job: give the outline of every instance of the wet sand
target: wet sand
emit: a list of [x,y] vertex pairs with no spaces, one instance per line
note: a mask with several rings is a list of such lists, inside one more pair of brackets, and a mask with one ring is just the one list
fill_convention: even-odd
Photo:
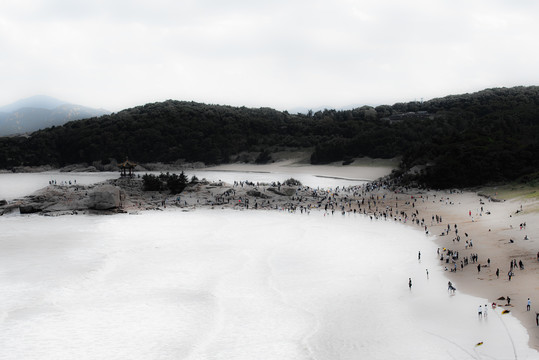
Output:
[[[494,303],[508,310],[519,319],[528,332],[530,346],[539,350],[539,328],[536,324],[536,314],[539,310],[539,224],[535,220],[539,203],[534,197],[518,197],[506,200],[498,200],[494,192],[491,198],[472,191],[439,191],[412,189],[391,189],[379,187],[363,193],[335,191],[332,206],[327,210],[335,213],[361,211],[370,216],[387,219],[426,229],[430,238],[437,242],[444,257],[440,262],[440,268],[444,270],[459,292],[487,298],[489,307]],[[291,171],[307,171],[324,176],[334,176],[353,179],[369,177],[374,180],[378,176],[389,173],[387,168],[376,168],[366,175],[361,167],[330,166],[321,167],[311,166],[297,167]],[[297,211],[324,210],[328,201],[308,197],[308,193],[297,193],[299,200],[280,208]],[[290,163],[267,165],[262,168],[251,165],[229,165],[226,169],[242,171],[253,170],[272,172],[283,171],[283,167],[291,167]],[[516,267],[509,282],[508,274],[512,260],[522,261],[524,268]],[[446,261],[448,257],[444,249],[458,252],[458,259]],[[527,299],[531,299],[531,310],[527,311]],[[477,254],[477,262],[472,261],[472,254]],[[453,273],[454,262],[457,266],[457,271]],[[468,264],[464,264],[464,258],[468,258]],[[495,275],[499,268],[499,278]],[[511,299],[508,305],[507,296]]]

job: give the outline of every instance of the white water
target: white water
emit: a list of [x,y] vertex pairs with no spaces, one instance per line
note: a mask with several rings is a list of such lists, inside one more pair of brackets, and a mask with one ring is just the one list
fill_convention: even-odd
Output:
[[[0,217],[0,359],[366,359],[538,359],[537,352],[527,347],[528,336],[518,320],[490,309],[488,319],[477,319],[477,307],[487,300],[459,294],[447,294],[447,281],[436,257],[436,246],[421,232],[393,222],[371,221],[358,215],[290,214],[284,212],[200,210],[186,213],[180,211],[148,212],[138,215],[45,217],[12,215]],[[413,279],[412,291],[408,289],[408,277]],[[422,253],[421,263],[416,259],[419,249]],[[429,268],[430,278],[426,278],[425,268]]]

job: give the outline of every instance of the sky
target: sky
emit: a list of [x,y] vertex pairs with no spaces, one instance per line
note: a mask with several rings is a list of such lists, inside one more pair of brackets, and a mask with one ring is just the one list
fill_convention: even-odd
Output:
[[391,104],[478,91],[486,88],[539,85],[539,50],[537,46],[539,2],[532,0],[285,0],[91,0],[2,0],[0,6],[0,106],[37,94],[49,95],[72,103],[115,111],[135,106],[169,99],[252,107],[270,107],[280,110],[327,108],[346,108],[364,105]]

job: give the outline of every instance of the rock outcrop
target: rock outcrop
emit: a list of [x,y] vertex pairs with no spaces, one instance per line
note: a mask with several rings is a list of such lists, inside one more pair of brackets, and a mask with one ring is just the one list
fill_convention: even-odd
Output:
[[106,184],[108,185],[102,185],[95,188],[89,194],[88,204],[87,205],[89,209],[98,210],[110,210],[119,208],[120,204],[121,196],[121,189],[115,186]]
[[210,183],[204,180],[197,183],[190,183],[181,194],[172,194],[168,192],[150,191],[143,191],[143,179],[123,177],[116,179],[111,179],[95,185],[50,185],[35,192],[31,195],[0,204],[0,215],[20,211],[21,214],[32,214],[36,213],[46,216],[85,214],[91,213],[95,214],[136,213],[141,210],[160,210],[170,207],[177,207],[186,211],[203,207],[215,208],[246,209],[307,209],[304,201],[313,197],[318,198],[317,192],[309,188],[300,185],[290,186],[281,184],[261,185],[249,184],[233,185],[222,182],[214,182]]
[[50,185],[37,191],[33,194],[10,202],[0,202],[0,215],[12,212],[17,208],[21,214],[32,214],[36,213],[49,214],[63,214],[76,213],[80,211],[84,212],[88,210],[107,213],[120,211],[121,201],[126,197],[124,191],[118,186],[113,185],[109,183],[102,183],[94,186],[81,186],[77,185],[63,186]]

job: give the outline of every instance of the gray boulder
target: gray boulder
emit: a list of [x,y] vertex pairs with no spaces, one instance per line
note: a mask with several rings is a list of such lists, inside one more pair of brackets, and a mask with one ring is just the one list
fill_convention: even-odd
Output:
[[21,214],[30,214],[34,213],[41,212],[43,208],[43,204],[37,203],[31,203],[27,204],[21,204],[19,208]]
[[89,209],[100,210],[109,210],[118,208],[120,204],[121,189],[115,186],[111,185],[104,185],[94,188],[93,191],[89,194],[88,207]]

